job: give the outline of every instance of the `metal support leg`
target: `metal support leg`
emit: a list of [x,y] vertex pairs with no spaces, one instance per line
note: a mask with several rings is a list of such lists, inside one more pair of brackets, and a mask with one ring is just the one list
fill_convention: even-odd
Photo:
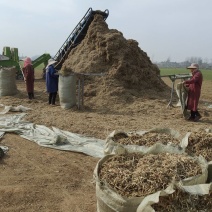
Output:
[[81,105],[83,110],[84,106],[84,76],[83,74],[81,86],[82,87],[81,91],[82,89],[81,96]]
[[171,98],[169,102],[167,107],[173,107],[172,101],[173,97],[174,88],[175,82],[176,81],[172,79],[172,85],[171,94]]
[[83,109],[84,105],[84,75],[83,75],[79,77],[78,80],[78,107],[79,111],[81,109]]
[[80,109],[80,105],[81,93],[81,80],[79,76],[78,83],[78,109]]

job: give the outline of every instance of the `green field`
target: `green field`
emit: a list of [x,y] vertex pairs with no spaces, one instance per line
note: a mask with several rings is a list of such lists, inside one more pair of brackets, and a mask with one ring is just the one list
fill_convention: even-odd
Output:
[[[186,74],[190,73],[190,70],[189,70],[185,68],[160,68],[161,73],[160,74],[160,75],[164,75],[179,74]],[[201,71],[203,75],[203,79],[206,80],[212,80],[212,70],[201,70]]]
[[[187,74],[191,72],[188,69],[184,68],[160,68],[161,73],[160,74],[160,75],[164,75],[179,74]],[[203,79],[206,80],[212,80],[212,70],[203,70],[205,69],[201,70],[201,71],[203,75]],[[39,78],[42,74],[44,66],[42,63],[40,66],[39,64],[39,66],[35,68],[35,75],[39,76]]]

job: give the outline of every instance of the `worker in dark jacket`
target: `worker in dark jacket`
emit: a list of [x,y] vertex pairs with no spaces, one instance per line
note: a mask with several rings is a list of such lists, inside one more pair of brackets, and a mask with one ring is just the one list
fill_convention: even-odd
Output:
[[187,119],[190,121],[198,121],[201,117],[201,116],[197,109],[201,92],[201,89],[203,78],[201,71],[199,69],[199,65],[194,63],[193,63],[186,69],[190,69],[192,76],[190,80],[188,80],[184,81],[184,83],[189,90],[188,90],[187,109],[191,111],[190,117]]
[[58,85],[58,80],[59,76],[55,68],[54,67],[54,63],[55,65],[56,61],[52,59],[49,59],[48,62],[48,64],[46,68],[46,87],[47,91],[49,94],[49,99],[48,103],[51,105],[55,105],[56,97],[57,97]]
[[28,58],[23,59],[24,63],[23,69],[22,69],[24,77],[24,81],[26,82],[26,89],[28,94],[28,98],[30,99],[34,99],[34,77],[35,79],[34,74],[34,67],[33,69],[31,58],[27,57]]

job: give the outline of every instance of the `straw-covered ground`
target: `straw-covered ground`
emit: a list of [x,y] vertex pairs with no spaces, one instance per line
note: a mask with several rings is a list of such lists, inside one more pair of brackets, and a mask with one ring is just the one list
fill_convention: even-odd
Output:
[[[4,158],[0,160],[0,179],[1,183],[0,188],[0,211],[7,211],[88,211],[92,212],[96,210],[95,182],[93,184],[93,171],[97,163],[98,159],[78,153],[70,152],[65,152],[42,147],[34,143],[22,138],[17,135],[7,133],[0,142],[0,145],[5,145],[9,147],[9,151]],[[37,124],[42,124],[49,127],[54,126],[64,130],[103,139],[113,130],[118,129],[128,131],[132,130],[151,129],[156,127],[177,129],[183,136],[186,132],[210,127],[212,123],[212,112],[208,105],[212,103],[210,92],[212,83],[206,80],[203,85],[202,96],[199,108],[203,117],[201,121],[195,123],[186,121],[182,116],[180,108],[167,108],[168,99],[146,98],[139,98],[134,102],[127,104],[126,102],[122,107],[116,106],[114,102],[107,106],[112,110],[106,109],[102,105],[97,106],[89,102],[89,97],[85,98],[85,110],[80,110],[76,109],[64,110],[59,106],[54,107],[47,105],[47,95],[45,92],[45,82],[39,79],[35,83],[35,100],[29,101],[25,91],[25,84],[22,82],[17,82],[17,86],[20,92],[17,95],[8,97],[1,97],[1,104],[14,106],[21,105],[34,109],[27,112],[26,119]]]

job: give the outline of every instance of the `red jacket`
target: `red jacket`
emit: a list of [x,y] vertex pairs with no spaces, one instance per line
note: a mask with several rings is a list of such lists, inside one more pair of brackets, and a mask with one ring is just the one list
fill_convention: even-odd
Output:
[[33,69],[32,65],[28,64],[30,65],[28,65],[24,68],[23,69],[24,76],[26,80],[26,88],[27,92],[33,93],[34,91],[34,67]]
[[203,79],[202,73],[198,70],[197,70],[192,73],[192,78],[189,80],[185,81],[186,86],[189,87],[188,96],[187,104],[187,108],[188,110],[197,111],[197,109],[201,92],[201,88]]

